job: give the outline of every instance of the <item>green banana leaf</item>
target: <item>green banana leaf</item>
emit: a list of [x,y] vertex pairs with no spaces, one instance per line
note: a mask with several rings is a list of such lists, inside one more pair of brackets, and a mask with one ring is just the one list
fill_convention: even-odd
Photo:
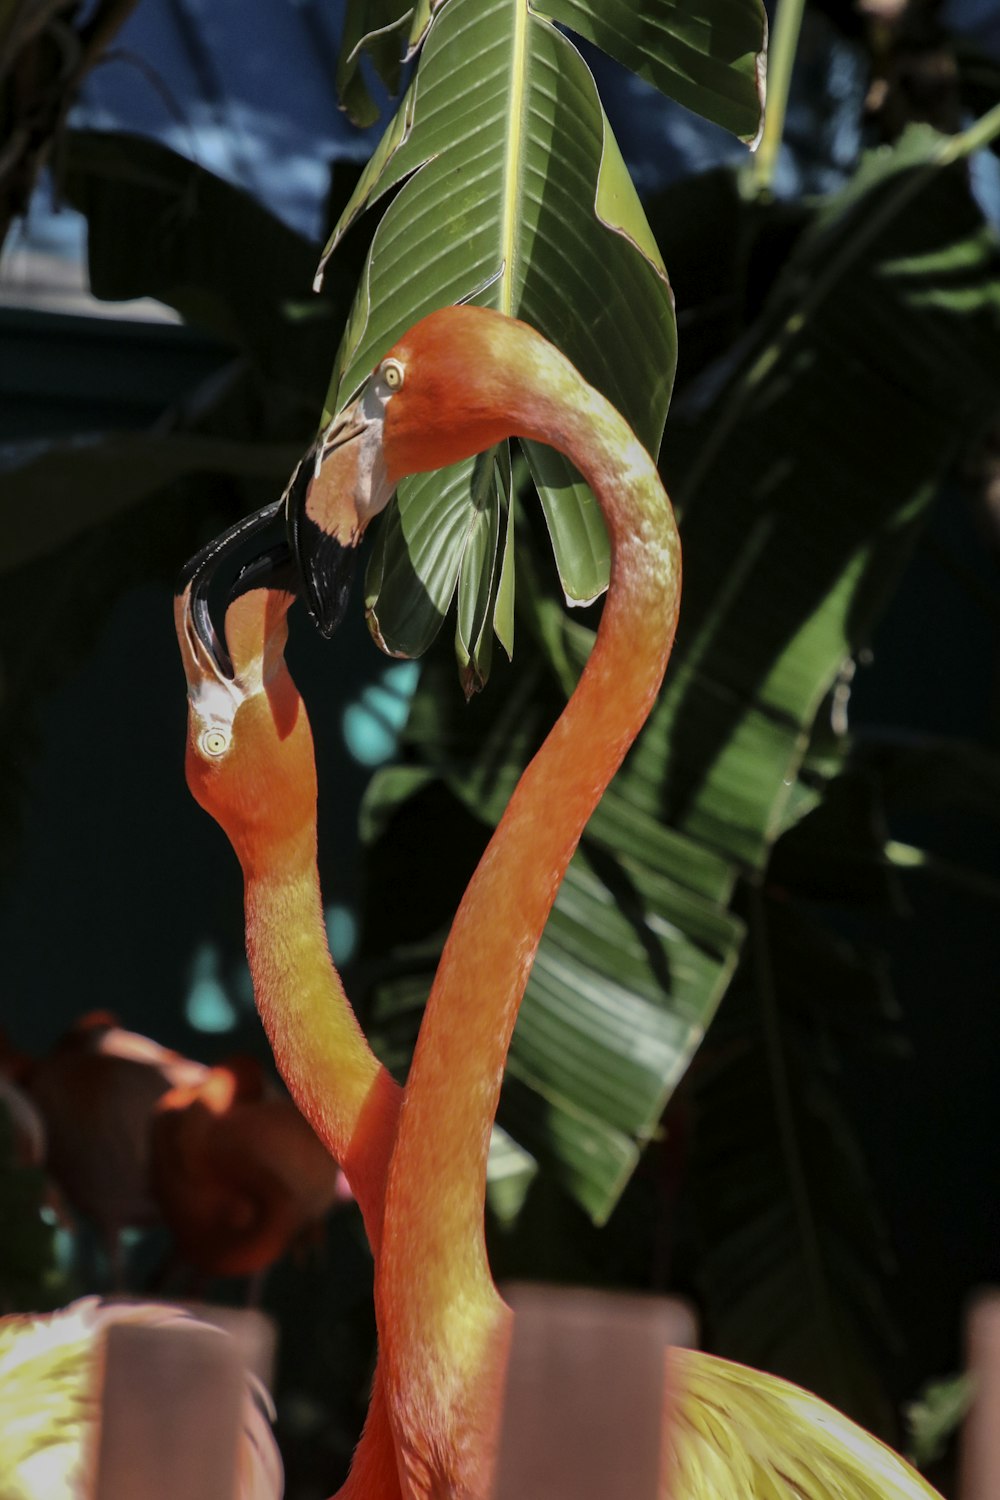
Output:
[[[793,885],[813,900],[874,904],[886,912],[906,912],[907,900],[902,881],[904,870],[957,886],[993,903],[1000,901],[1000,886],[970,850],[957,863],[934,847],[935,814],[970,815],[978,826],[1000,821],[1000,757],[973,742],[942,736],[885,732],[854,737],[844,767],[824,789],[776,848],[769,873],[779,885]],[[886,839],[886,826],[898,816],[921,817],[923,848]]]
[[921,1392],[919,1399],[909,1404],[906,1413],[910,1434],[913,1461],[923,1467],[941,1456],[964,1422],[974,1399],[976,1381],[970,1373],[964,1373],[929,1382]]
[[[588,70],[569,40],[523,0],[451,0],[435,13],[412,82],[342,217],[323,258],[324,268],[361,212],[393,189],[399,189],[377,227],[338,358],[327,406],[332,410],[345,403],[393,341],[420,316],[445,303],[471,298],[524,318],[552,338],[628,417],[649,449],[657,450],[675,365],[672,301],[664,269]],[[498,557],[509,556],[503,484],[508,459],[501,454],[403,483],[395,522],[382,528],[368,582],[368,604],[377,638],[396,655],[419,655],[436,635],[451,598],[458,589],[459,662],[468,687],[485,679],[487,646],[499,611],[509,621],[509,598],[496,584]],[[541,495],[564,588],[577,602],[593,599],[607,586],[607,543],[597,506],[564,459],[532,443],[527,456]]]
[[[748,952],[710,1034],[688,1092],[688,1106],[696,1118],[689,1168],[689,1211],[698,1248],[692,1264],[705,1322],[730,1357],[777,1369],[888,1437],[895,1428],[876,1375],[887,1351],[904,1343],[892,1321],[882,1283],[896,1266],[843,1096],[846,1081],[877,1054],[885,1060],[909,1058],[910,1044],[888,985],[888,959],[870,946],[870,930],[906,916],[915,879],[958,878],[981,899],[987,881],[975,868],[946,869],[931,855],[913,876],[904,877],[890,865],[886,830],[900,813],[967,811],[996,823],[999,760],[977,745],[911,734],[841,735],[838,758],[813,746],[804,773],[830,779],[807,814],[780,839],[768,864],[766,889],[750,899]],[[850,931],[863,922],[864,943],[852,944],[818,924],[815,906],[850,913]],[[924,1413],[929,1442],[914,1445],[923,1464],[939,1413],[932,1402]],[[954,835],[956,824],[937,822]]]
[[[930,130],[918,129],[864,161],[856,181],[815,215],[732,365],[691,391],[672,421],[665,476],[684,510],[685,589],[676,657],[647,729],[593,818],[544,936],[514,1041],[500,1122],[598,1220],[608,1215],[703,1035],[738,960],[743,928],[730,906],[741,883],[758,881],[774,842],[810,805],[798,782],[820,710],[894,585],[943,470],[987,422],[1000,400],[1000,254],[958,170],[938,165],[952,148]],[[408,756],[475,817],[494,821],[528,753],[559,706],[566,666],[580,667],[592,637],[586,626],[569,620],[534,628],[538,650],[506,683],[510,706],[481,721],[454,706],[437,667],[427,668],[408,729]],[[433,968],[431,927],[423,945],[390,960],[393,978],[379,989],[376,1016],[390,1047],[404,1052]],[[407,801],[397,778],[376,779],[369,798],[372,828],[391,826],[395,841],[427,811],[428,783]],[[435,876],[403,838],[413,864],[394,873],[411,891]],[[373,928],[382,952],[393,943],[385,915]]]
[[757,0],[702,0],[679,7],[671,0],[643,0],[546,0],[545,13],[599,47],[680,104],[731,131],[751,147],[757,144],[763,123],[766,64],[767,14]]
[[728,1357],[772,1369],[816,1392],[875,1431],[891,1437],[893,1424],[882,1376],[886,1351],[899,1347],[899,1332],[889,1312],[884,1283],[893,1266],[888,1234],[843,1095],[843,1076],[860,1057],[902,1052],[898,1013],[879,957],[861,953],[806,914],[794,888],[772,885],[747,903],[749,933],[746,954],[692,1074],[688,1103],[695,1122],[688,1166],[690,1220],[699,1251],[692,1269],[706,1326]]
[[[584,37],[679,103],[728,129],[751,145],[756,142],[762,122],[767,30],[767,14],[757,0],[695,0],[681,9],[671,0],[551,0],[533,9]],[[433,18],[446,0],[419,0],[407,7],[404,0],[349,0],[337,83],[343,107],[363,124],[375,118],[369,94],[364,90],[365,111],[353,114],[362,87],[357,78],[358,52],[366,49],[385,84],[394,92],[399,80],[399,47],[392,44],[409,22],[408,48],[410,56],[421,46]]]
[[361,53],[367,52],[378,73],[392,94],[397,91],[400,77],[403,44],[413,9],[405,0],[347,0],[336,79],[336,87],[341,106],[357,126],[367,127],[375,123],[380,109],[368,88],[361,65]]

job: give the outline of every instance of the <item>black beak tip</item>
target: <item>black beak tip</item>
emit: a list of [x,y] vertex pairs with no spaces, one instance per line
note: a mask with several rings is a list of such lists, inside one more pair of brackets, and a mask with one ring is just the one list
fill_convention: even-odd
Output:
[[302,581],[304,601],[311,618],[321,634],[328,640],[339,626],[346,612],[357,556],[357,541],[345,544],[324,532],[306,517],[305,524],[297,528],[295,539],[297,560]]
[[311,618],[322,636],[326,639],[330,639],[341,623],[346,612],[347,593],[345,590],[336,600],[326,599],[320,603],[309,598],[307,602]]
[[[281,532],[281,502],[275,502],[242,519],[206,545],[185,566],[175,588],[177,597],[185,600],[185,609],[190,626],[219,676],[231,680],[235,672],[225,638],[223,602],[233,597],[233,586],[225,587],[234,572],[238,580],[249,571],[264,572],[280,564],[288,554]],[[245,565],[248,552],[252,560],[249,568]]]

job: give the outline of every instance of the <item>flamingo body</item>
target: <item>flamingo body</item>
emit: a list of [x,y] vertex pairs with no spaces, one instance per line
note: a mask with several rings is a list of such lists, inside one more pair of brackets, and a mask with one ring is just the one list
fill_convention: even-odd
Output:
[[16,1165],[24,1167],[40,1167],[44,1163],[46,1151],[46,1134],[44,1121],[39,1110],[26,1093],[14,1082],[0,1073],[0,1110],[5,1111],[9,1119],[12,1136],[12,1160]]
[[663,1500],[813,1500],[942,1500],[939,1494],[898,1454],[814,1394],[776,1376],[693,1350],[670,1348],[667,1358]]

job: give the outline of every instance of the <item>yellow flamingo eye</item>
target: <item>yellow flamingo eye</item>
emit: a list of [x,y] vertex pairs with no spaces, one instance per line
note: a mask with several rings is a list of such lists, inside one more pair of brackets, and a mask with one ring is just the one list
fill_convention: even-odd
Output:
[[222,755],[228,750],[230,741],[227,735],[220,728],[213,728],[204,732],[200,740],[200,747],[205,754],[211,757],[218,757]]
[[402,387],[404,378],[403,368],[397,361],[389,360],[383,365],[382,372],[383,380],[390,391],[395,391]]

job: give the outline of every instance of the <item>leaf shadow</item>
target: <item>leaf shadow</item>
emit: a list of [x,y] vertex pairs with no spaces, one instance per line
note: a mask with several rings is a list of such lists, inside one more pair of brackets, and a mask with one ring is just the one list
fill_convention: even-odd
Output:
[[617,910],[629,923],[644,953],[651,972],[666,996],[673,990],[670,966],[665,945],[652,929],[648,919],[648,906],[642,894],[620,859],[594,840],[585,837],[582,841],[582,848],[592,869],[613,897]]

